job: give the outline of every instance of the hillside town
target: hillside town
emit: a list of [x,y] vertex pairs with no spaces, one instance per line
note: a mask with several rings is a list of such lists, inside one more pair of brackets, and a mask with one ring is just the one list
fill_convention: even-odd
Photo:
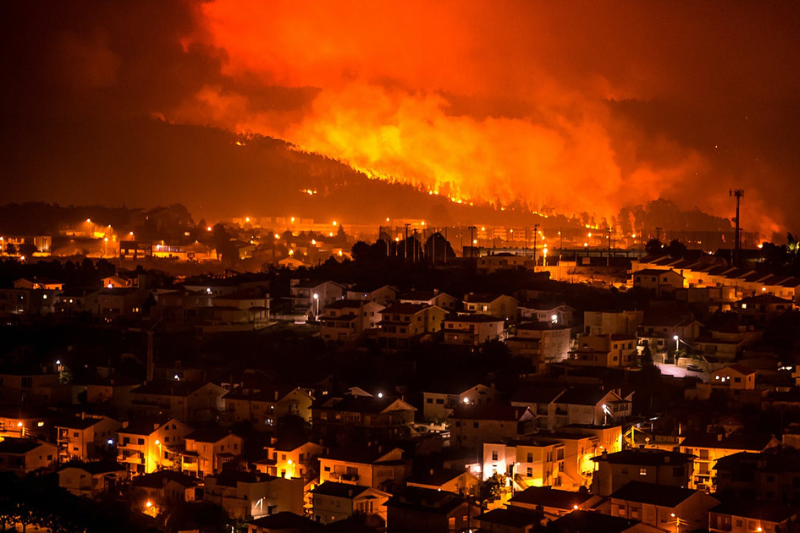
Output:
[[[285,247],[259,270],[193,274],[181,267],[220,259],[198,243],[191,253],[166,243],[153,246],[112,238],[115,254],[54,259],[47,240],[4,242],[0,294],[0,520],[2,526],[54,531],[271,532],[349,531],[382,532],[779,532],[800,531],[800,277],[787,250],[783,266],[767,255],[774,245],[710,252],[656,239],[614,251],[606,242],[561,248],[530,232],[541,247],[507,241],[489,247],[474,238],[457,247],[440,230],[425,234],[422,224],[399,236],[387,231],[371,244],[349,237],[340,224],[312,246],[317,263],[306,260],[312,249],[295,246],[310,234],[290,229],[269,235]],[[227,235],[226,253],[253,253],[259,246],[238,240],[249,220],[207,232]],[[110,242],[86,222],[89,238]],[[34,246],[38,255],[23,257],[25,246]]]

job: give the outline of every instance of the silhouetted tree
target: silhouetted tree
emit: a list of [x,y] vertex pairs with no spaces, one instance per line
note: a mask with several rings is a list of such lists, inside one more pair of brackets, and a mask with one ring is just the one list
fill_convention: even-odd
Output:
[[445,260],[450,261],[455,258],[455,254],[450,244],[441,233],[436,232],[426,240],[424,247],[425,258],[429,261],[437,263],[443,263]]
[[673,239],[665,249],[665,250],[671,257],[676,258],[682,258],[686,256],[687,250],[686,246],[683,243],[676,239]]
[[645,246],[645,250],[648,254],[655,255],[663,253],[663,246],[660,240],[655,238],[648,241]]

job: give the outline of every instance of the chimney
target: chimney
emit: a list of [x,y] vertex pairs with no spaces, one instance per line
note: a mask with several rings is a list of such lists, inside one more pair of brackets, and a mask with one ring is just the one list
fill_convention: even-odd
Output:
[[603,450],[601,455],[602,459],[607,460],[608,458],[608,454],[607,450]]

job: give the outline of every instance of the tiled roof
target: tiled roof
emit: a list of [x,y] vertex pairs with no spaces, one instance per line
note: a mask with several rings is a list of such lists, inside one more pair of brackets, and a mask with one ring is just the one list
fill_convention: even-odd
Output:
[[693,495],[698,491],[676,487],[638,481],[631,481],[610,495],[613,500],[613,498],[636,502],[649,504],[671,508],[675,507]]
[[573,509],[575,505],[581,505],[593,496],[587,492],[573,492],[554,489],[550,487],[530,487],[515,495],[509,502],[512,506],[513,504],[540,505],[546,507],[569,510]]

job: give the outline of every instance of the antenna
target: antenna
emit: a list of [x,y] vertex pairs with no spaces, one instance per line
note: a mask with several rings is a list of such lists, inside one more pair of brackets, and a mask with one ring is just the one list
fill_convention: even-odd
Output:
[[734,221],[735,221],[735,232],[734,253],[733,260],[736,267],[740,266],[740,203],[741,199],[744,195],[744,189],[736,189],[734,190],[729,190],[729,196],[732,196],[736,198],[736,213]]

